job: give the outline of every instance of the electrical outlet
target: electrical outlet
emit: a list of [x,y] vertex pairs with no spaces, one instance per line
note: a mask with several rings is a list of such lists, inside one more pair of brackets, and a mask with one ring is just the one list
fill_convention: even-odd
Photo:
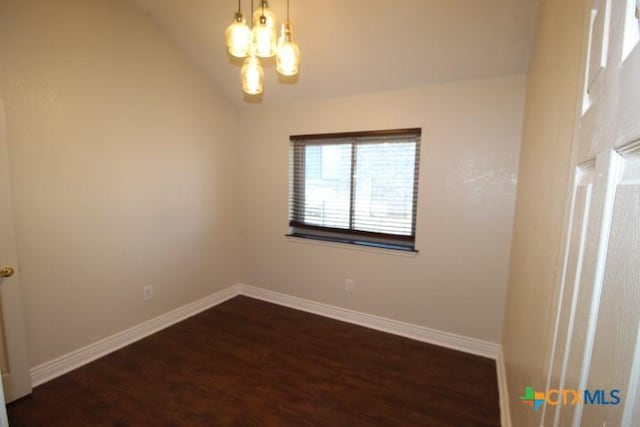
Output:
[[147,301],[153,299],[154,295],[154,290],[153,285],[148,285],[143,288],[143,290],[144,300]]
[[350,293],[354,293],[355,291],[355,281],[352,279],[346,279],[345,282],[345,292]]

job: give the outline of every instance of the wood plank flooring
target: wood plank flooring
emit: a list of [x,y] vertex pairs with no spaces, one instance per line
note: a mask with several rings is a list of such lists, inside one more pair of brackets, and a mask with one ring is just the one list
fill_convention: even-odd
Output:
[[36,388],[32,395],[7,405],[11,427],[151,426],[500,426],[495,361],[418,342],[244,297],[237,297],[220,305]]

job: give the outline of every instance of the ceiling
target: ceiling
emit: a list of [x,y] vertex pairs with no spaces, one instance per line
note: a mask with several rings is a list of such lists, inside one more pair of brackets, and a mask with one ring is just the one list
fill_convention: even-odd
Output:
[[[291,0],[291,18],[302,55],[301,71],[295,83],[278,80],[273,59],[263,63],[265,70],[265,92],[261,99],[251,100],[243,96],[240,83],[241,62],[237,62],[225,52],[224,31],[231,21],[238,2],[233,0],[128,0],[148,13],[188,56],[203,68],[227,99],[238,107],[252,103],[274,104],[309,98],[342,96],[360,93],[404,88],[467,79],[504,76],[526,72],[533,45],[539,0]],[[286,14],[286,0],[271,0],[270,5],[281,23]],[[247,15],[250,1],[243,0],[243,7]]]

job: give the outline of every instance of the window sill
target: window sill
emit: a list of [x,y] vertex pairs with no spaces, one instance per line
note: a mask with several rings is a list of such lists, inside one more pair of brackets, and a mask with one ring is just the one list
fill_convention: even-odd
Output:
[[287,240],[293,243],[337,248],[355,251],[383,254],[407,257],[416,257],[419,253],[416,249],[397,247],[393,247],[381,244],[365,242],[347,241],[340,239],[336,239],[312,236],[308,235],[290,234],[285,235]]

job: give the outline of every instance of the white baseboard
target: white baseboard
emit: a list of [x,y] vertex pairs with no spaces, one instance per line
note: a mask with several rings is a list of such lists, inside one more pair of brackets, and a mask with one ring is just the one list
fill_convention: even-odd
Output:
[[506,368],[502,348],[499,349],[498,357],[496,362],[499,393],[499,399],[501,418],[501,427],[512,427],[507,378],[506,375]]
[[[230,299],[238,295],[243,295],[272,303],[358,325],[427,343],[493,359],[499,359],[499,344],[489,342],[377,316],[313,301],[243,284],[236,284],[196,301],[67,354],[32,368],[31,372],[32,386],[35,387],[161,330]],[[501,375],[499,370],[498,375],[499,385]]]
[[30,370],[32,386],[35,387],[117,350],[154,333],[219,304],[238,295],[240,286],[236,285],[227,288],[135,326],[62,356],[34,367]]
[[427,343],[493,359],[497,359],[499,351],[499,344],[489,342],[403,322],[322,303],[317,302],[261,288],[240,284],[240,294],[273,303],[335,319]]

